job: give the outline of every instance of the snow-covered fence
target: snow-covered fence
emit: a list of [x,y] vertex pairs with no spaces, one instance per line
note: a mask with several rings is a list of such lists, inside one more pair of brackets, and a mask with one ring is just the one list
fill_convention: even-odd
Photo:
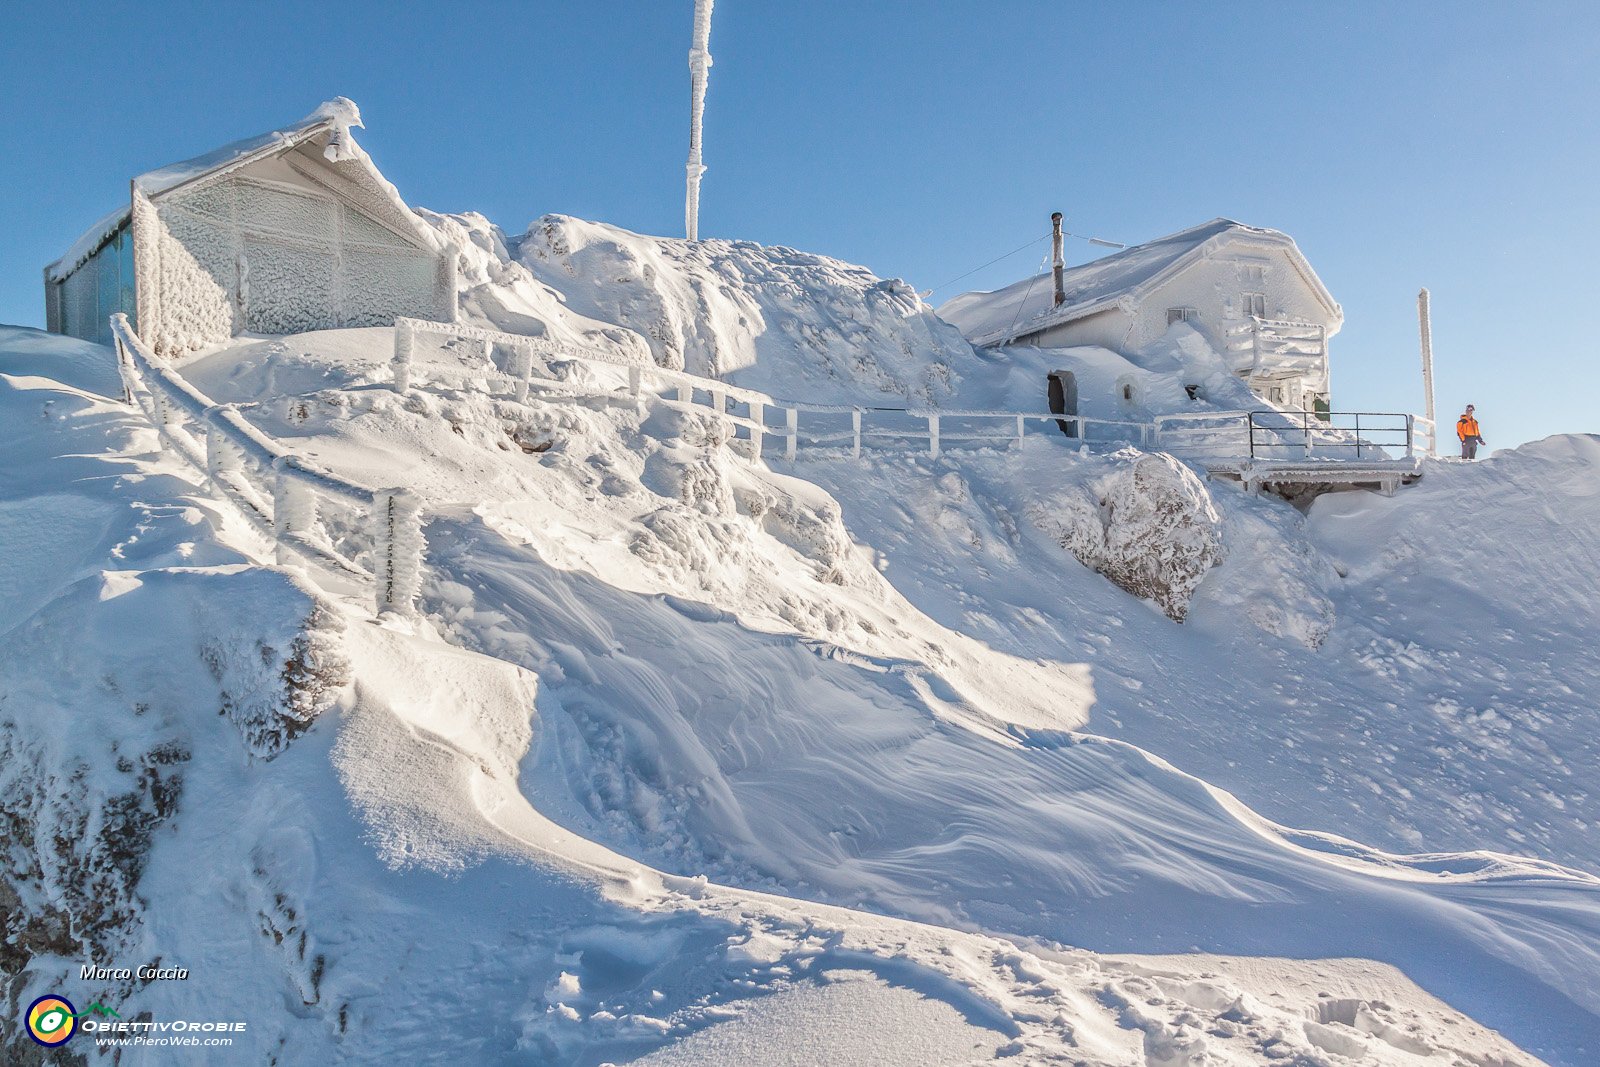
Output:
[[[767,437],[781,441],[785,458],[796,459],[803,448],[847,448],[857,458],[868,445],[913,446],[936,457],[951,444],[1004,448],[1021,444],[1031,424],[1055,424],[1072,439],[1152,444],[1157,430],[1151,423],[1101,419],[1059,413],[810,404],[775,398],[767,394],[683,372],[625,360],[605,349],[543,338],[533,338],[476,327],[403,318],[396,321],[393,359],[393,386],[398,393],[409,391],[418,373],[458,380],[498,378],[501,389],[524,401],[530,388],[570,395],[611,395],[620,389],[625,374],[627,395],[667,406],[709,412],[743,432],[756,456],[764,454]],[[419,338],[427,335],[488,345],[471,353],[467,365],[417,364],[415,354]],[[616,376],[616,384],[586,385],[541,372],[551,363],[573,363]],[[503,369],[491,360],[495,347],[506,350]]]
[[[274,543],[279,563],[294,555],[340,576],[373,583],[376,610],[411,613],[419,590],[423,541],[420,501],[406,489],[372,489],[313,466],[246,421],[232,405],[215,403],[149,349],[133,330],[125,315],[117,314],[111,321],[126,398],[144,411],[165,444],[205,474],[218,492],[238,505],[247,520]],[[371,566],[364,566],[356,559],[362,539],[370,544]],[[355,520],[328,512],[355,511]]]

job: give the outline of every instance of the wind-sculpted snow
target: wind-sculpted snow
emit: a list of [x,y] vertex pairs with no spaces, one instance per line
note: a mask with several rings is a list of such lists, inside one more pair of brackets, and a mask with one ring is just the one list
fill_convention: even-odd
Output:
[[687,241],[645,236],[597,223],[552,214],[536,220],[512,247],[517,261],[565,297],[571,310],[625,327],[646,339],[658,365],[702,375],[716,375],[743,386],[820,403],[883,402],[885,393],[901,403],[936,404],[949,397],[974,351],[955,328],[941,321],[904,281],[879,279],[864,268],[793,249],[722,240]]
[[[1382,622],[1338,582],[1380,580],[1390,564],[1356,554],[1330,561],[1287,504],[1216,492],[1210,502],[1229,555],[1204,573],[1181,628],[1085,567],[1026,517],[1036,504],[1109,478],[1128,464],[1039,437],[1018,452],[754,462],[711,419],[612,397],[510,401],[421,372],[409,398],[383,389],[389,334],[372,329],[243,342],[184,368],[208,391],[345,476],[414,487],[431,505],[424,616],[411,622],[338,603],[350,683],[274,760],[250,759],[201,656],[175,685],[210,702],[189,717],[182,796],[170,833],[153,837],[137,885],[144,942],[205,970],[207,985],[129,990],[129,1006],[169,1016],[253,1006],[251,1048],[289,1062],[420,1062],[446,1044],[470,1063],[616,1063],[659,1050],[658,1062],[747,1063],[750,1051],[842,1026],[860,1051],[885,1037],[875,1021],[840,1015],[838,989],[909,1019],[900,1046],[930,1041],[930,1062],[998,1056],[1029,1064],[1536,1063],[1462,1010],[1555,1064],[1586,1064],[1600,1017],[1600,879],[1551,863],[1485,850],[1487,833],[1394,758],[1373,770],[1423,845],[1374,851],[1350,827],[1394,824],[1342,806],[1353,792],[1305,711],[1351,676],[1350,621]],[[279,572],[228,568],[265,550],[162,458],[114,407],[90,404],[55,422],[8,417],[0,426],[20,443],[57,433],[95,487],[114,464],[164,520],[125,531],[117,495],[66,524],[92,561],[102,535],[222,581]],[[1314,615],[1328,628],[1314,653],[1300,625]],[[1467,841],[1453,854],[1429,837],[1437,826]],[[84,444],[94,424],[119,428],[111,444]],[[1144,745],[1073,732],[1087,723]],[[15,580],[36,603],[52,591]]]
[[[930,1062],[1130,1063],[1154,1048],[1170,1062],[1245,1062],[1359,1046],[1384,1065],[1485,1053],[1511,1065],[1535,1062],[1385,968],[1355,964],[1113,957],[931,926],[657,872],[549,821],[529,797],[570,808],[572,795],[542,766],[584,675],[580,655],[618,658],[552,612],[525,636],[558,651],[542,674],[439,642],[428,623],[376,622],[349,603],[314,605],[297,579],[243,562],[265,548],[206,501],[200,477],[151,452],[155,438],[125,410],[34,377],[0,379],[3,444],[30,462],[0,468],[0,501],[19,505],[54,487],[53,516],[83,513],[66,545],[55,546],[56,586],[32,585],[30,615],[7,635],[5,666],[7,849],[25,849],[43,833],[75,850],[71,857],[7,858],[6,907],[11,1007],[45,988],[117,1007],[125,1018],[243,1018],[250,1027],[231,1052],[259,1062],[427,1063],[446,1045],[455,1059],[487,1064],[619,1062],[654,1052],[658,1063],[740,1064],[803,1048]],[[254,677],[227,647],[294,632],[307,621],[337,638],[351,675],[338,700],[270,760],[252,759],[225,714],[284,680],[281,657],[264,657]],[[822,679],[875,678],[860,691],[897,719],[908,698],[928,717],[949,694],[924,664],[886,662],[789,633],[756,634],[772,650],[795,649]],[[742,523],[771,522],[784,552],[844,553],[837,509],[799,482],[776,479],[741,491]],[[644,602],[687,653],[751,632],[702,602],[626,593],[572,571],[535,578],[594,583],[597,600],[564,606],[602,628],[613,598]],[[97,963],[130,967],[157,959],[190,970],[190,982],[86,981],[75,968],[85,949]],[[460,530],[485,542],[487,568],[512,543],[468,515],[438,529],[447,558]],[[273,409],[305,429],[311,448],[340,451],[313,401]],[[761,658],[700,673],[705,700],[720,704],[729,669],[768,678]],[[455,625],[486,623],[485,602],[453,590]],[[34,526],[0,523],[9,555],[28,555]],[[466,438],[515,463],[545,453]],[[124,1048],[119,1063],[163,1063],[161,1050]],[[693,426],[663,423],[676,449],[689,449]],[[797,718],[796,753],[814,748],[819,735]],[[620,610],[614,637],[625,640],[637,616]],[[965,724],[931,732],[975,741]],[[867,1006],[894,1013],[889,1022],[862,1015]],[[662,748],[659,774],[680,777]]]
[[[1312,736],[1309,694],[1337,694],[1348,677],[1337,566],[1307,540],[1305,519],[1283,502],[1212,492],[1208,520],[1230,550],[1194,587],[1181,628],[1082,565],[1026,516],[1062,494],[1122,478],[1128,458],[1082,454],[1044,436],[1017,452],[754,463],[706,416],[640,406],[626,397],[511,402],[432,381],[408,399],[332,383],[372,381],[387,354],[375,333],[368,351],[327,334],[287,340],[297,359],[336,368],[293,401],[253,408],[270,432],[296,437],[344,471],[373,473],[402,448],[408,482],[435,501],[425,611],[450,641],[537,673],[539,718],[517,791],[544,817],[656,867],[780,894],[1102,949],[1369,957],[1398,964],[1429,989],[1560,1063],[1579,1063],[1599,1010],[1587,979],[1599,963],[1595,880],[1557,865],[1478,851],[1496,843],[1454,831],[1464,853],[1439,852],[1426,835],[1455,801],[1395,760],[1379,765],[1383,787],[1409,799],[1415,838],[1382,852],[1319,831],[1348,829],[1338,745]],[[226,353],[191,371],[228,399],[248,399],[259,369],[236,375]],[[1158,755],[1071,733],[1089,696],[1100,731],[1145,734]],[[1320,1040],[1336,1047],[1375,993],[1317,1014]],[[1147,1047],[1183,1049],[1185,1039],[1164,1015]],[[1230,768],[1217,737],[1239,740],[1250,767]],[[1183,774],[1195,753],[1228,793]],[[435,864],[454,831],[412,846]],[[1120,1028],[1141,1026],[1145,1008],[1115,1007]]]

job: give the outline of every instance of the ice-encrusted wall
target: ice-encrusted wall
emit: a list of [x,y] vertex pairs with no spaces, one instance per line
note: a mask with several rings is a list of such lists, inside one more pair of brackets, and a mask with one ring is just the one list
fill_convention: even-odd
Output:
[[449,320],[455,302],[453,260],[405,233],[410,223],[362,174],[325,169],[303,160],[296,165],[271,160],[136,207],[135,228],[148,253],[140,256],[142,331],[162,354],[177,356],[240,333],[285,334],[324,328],[387,325],[402,315]]

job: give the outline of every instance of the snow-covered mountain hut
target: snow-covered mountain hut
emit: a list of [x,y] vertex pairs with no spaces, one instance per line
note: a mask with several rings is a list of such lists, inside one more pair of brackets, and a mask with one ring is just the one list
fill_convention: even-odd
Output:
[[1197,330],[1259,397],[1282,406],[1327,411],[1329,402],[1328,341],[1342,326],[1342,311],[1288,235],[1220,218],[1063,271],[1060,301],[1049,271],[992,292],[972,292],[957,296],[938,309],[938,315],[957,326],[971,342],[982,347],[1029,346],[1044,348],[1095,346],[1110,349],[1136,361],[1140,352],[1162,340],[1173,324],[1183,322]]
[[451,322],[455,313],[455,258],[400,197],[350,135],[361,119],[354,103],[342,97],[324,104],[302,121],[133,178],[129,203],[98,222],[44,272],[48,330],[109,344],[108,318],[119,311],[129,315],[140,334],[162,354],[176,356],[242,333],[274,335],[337,327],[388,325],[401,315]]

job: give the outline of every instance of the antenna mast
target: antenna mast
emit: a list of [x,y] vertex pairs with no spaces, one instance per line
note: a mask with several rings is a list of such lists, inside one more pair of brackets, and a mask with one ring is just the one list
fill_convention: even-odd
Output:
[[686,236],[690,241],[698,239],[698,214],[700,181],[706,169],[702,162],[702,146],[701,131],[708,72],[712,62],[709,50],[709,32],[714,0],[695,0],[693,42],[689,55],[689,63],[691,74],[691,118],[689,154],[686,168],[687,178],[685,217]]

